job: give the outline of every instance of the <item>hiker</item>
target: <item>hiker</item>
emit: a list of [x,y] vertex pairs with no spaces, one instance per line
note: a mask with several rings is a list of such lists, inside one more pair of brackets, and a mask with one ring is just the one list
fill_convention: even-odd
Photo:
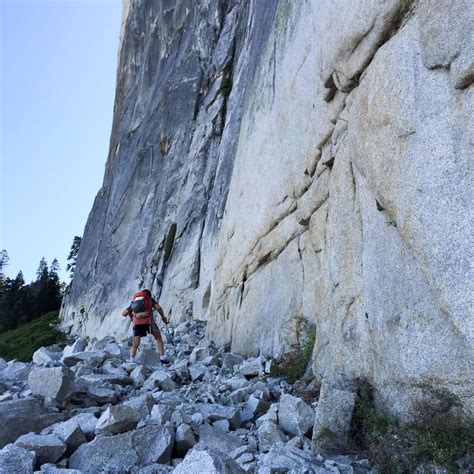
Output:
[[168,361],[164,354],[164,343],[159,329],[153,318],[153,310],[156,309],[159,313],[164,324],[169,324],[162,308],[156,300],[152,297],[151,293],[147,288],[134,294],[133,300],[129,307],[122,312],[122,316],[131,318],[133,323],[133,342],[130,351],[131,360],[133,361],[141,341],[141,337],[152,334],[157,342],[161,362],[167,363]]

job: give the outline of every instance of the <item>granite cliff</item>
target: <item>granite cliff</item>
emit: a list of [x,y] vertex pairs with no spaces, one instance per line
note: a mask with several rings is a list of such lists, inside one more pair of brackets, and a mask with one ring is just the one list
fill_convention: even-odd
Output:
[[301,344],[315,327],[316,334],[312,371],[320,381],[328,371],[370,381],[376,389],[376,404],[399,416],[406,417],[412,403],[420,398],[457,400],[467,413],[474,414],[472,367],[474,352],[472,218],[474,82],[474,4],[468,0],[252,1],[212,0],[126,0],[119,52],[114,119],[104,180],[87,223],[74,278],[61,310],[63,325],[77,335],[124,337],[130,330],[119,314],[139,285],[152,289],[175,324],[190,317],[207,320],[208,337],[238,353],[280,355]]

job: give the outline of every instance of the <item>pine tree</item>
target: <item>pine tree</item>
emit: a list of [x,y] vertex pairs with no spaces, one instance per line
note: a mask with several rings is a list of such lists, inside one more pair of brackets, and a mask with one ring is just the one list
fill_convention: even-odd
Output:
[[72,279],[74,275],[76,264],[77,257],[82,240],[82,237],[76,236],[75,236],[71,247],[70,252],[67,258],[68,263],[66,269],[66,270],[70,272],[70,278]]

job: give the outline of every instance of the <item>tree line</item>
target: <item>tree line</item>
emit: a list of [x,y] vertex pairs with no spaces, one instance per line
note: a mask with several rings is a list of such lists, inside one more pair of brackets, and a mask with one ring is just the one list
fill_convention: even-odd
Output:
[[[8,253],[3,249],[0,253],[0,332],[14,329],[18,326],[28,322],[48,312],[60,309],[63,294],[66,284],[60,281],[58,260],[54,259],[49,266],[44,256],[40,262],[36,274],[35,280],[28,284],[26,284],[21,270],[14,279],[6,276],[5,271],[9,261]],[[75,237],[69,255],[67,269],[70,273],[71,278],[73,278],[76,259],[81,241],[81,237]]]

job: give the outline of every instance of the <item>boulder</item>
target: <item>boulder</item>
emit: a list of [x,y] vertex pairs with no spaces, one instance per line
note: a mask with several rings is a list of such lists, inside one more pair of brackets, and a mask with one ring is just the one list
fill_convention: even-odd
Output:
[[138,365],[138,366],[134,368],[130,374],[130,377],[132,380],[134,387],[141,387],[145,381],[147,377],[147,374],[145,369],[143,365]]
[[35,369],[31,371],[28,377],[28,383],[33,394],[51,398],[61,403],[70,396],[71,396],[75,388],[74,375],[72,371],[63,367],[54,367],[52,368],[45,368]]
[[238,372],[248,378],[255,377],[264,373],[264,368],[260,359],[261,358],[251,358],[246,360],[238,366]]
[[36,471],[36,472],[40,472],[42,474],[83,474],[81,471],[74,469],[61,468],[54,464],[52,464],[46,463],[48,464],[43,464],[40,471]]
[[67,356],[63,356],[61,360],[65,366],[70,367],[74,366],[80,362],[85,362],[88,366],[93,367],[98,367],[107,357],[104,351],[97,351],[86,351],[73,353]]
[[174,471],[174,467],[167,465],[154,463],[149,465],[145,467],[138,468],[138,467],[133,468],[130,472],[132,474],[169,474]]
[[67,450],[65,454],[69,454],[79,447],[82,444],[86,443],[87,439],[85,433],[81,428],[77,420],[73,419],[68,420],[51,426],[42,431],[41,434],[46,435],[52,434],[56,436],[63,441],[66,445]]
[[18,437],[14,444],[29,451],[34,451],[37,457],[36,460],[39,465],[46,463],[55,463],[66,451],[66,445],[57,435],[45,435],[30,433]]
[[7,444],[13,442],[20,436],[29,432],[39,432],[46,427],[55,423],[63,420],[63,414],[47,412],[38,399],[20,399],[0,403],[0,448],[2,448]]
[[68,422],[77,422],[83,432],[86,436],[87,440],[92,440],[95,434],[96,427],[98,422],[98,418],[91,413],[83,413],[76,415],[69,419]]
[[144,394],[131,398],[122,404],[130,406],[133,408],[140,414],[141,419],[145,419],[150,414],[155,403],[153,396],[149,392]]
[[173,472],[176,474],[243,474],[246,472],[235,461],[222,452],[211,449],[200,450],[196,448],[190,450],[184,459],[176,468]]
[[196,346],[192,351],[189,357],[190,363],[192,364],[196,362],[202,361],[208,357],[216,354],[217,350],[208,346]]
[[89,374],[81,375],[77,380],[76,386],[87,389],[91,385],[104,386],[105,384],[109,384],[113,385],[115,384],[123,386],[132,385],[132,381],[128,375],[122,374],[117,375],[115,374],[104,374],[93,373]]
[[192,381],[195,382],[202,380],[204,376],[208,370],[203,364],[194,364],[189,366],[189,373]]
[[26,449],[12,444],[9,444],[0,450],[0,474],[32,474],[33,472],[36,459],[36,454],[32,451]]
[[267,421],[262,423],[257,432],[259,450],[262,452],[267,452],[273,447],[279,443],[285,442],[286,438],[284,434],[280,431],[275,423],[271,421]]
[[330,469],[325,467],[320,457],[292,446],[286,446],[281,445],[271,448],[269,452],[261,456],[258,463],[258,474],[271,474],[277,472],[308,473],[327,474],[339,472],[339,470]]
[[234,367],[239,365],[244,361],[244,357],[240,355],[232,353],[225,353],[222,358],[222,370],[225,371],[232,372],[234,369]]
[[135,362],[142,365],[146,367],[153,367],[161,365],[160,354],[156,350],[145,348],[141,348],[136,357],[135,358]]
[[322,382],[320,396],[316,410],[312,442],[314,451],[326,454],[333,453],[338,453],[346,451],[350,429],[352,416],[356,401],[357,381],[353,380],[341,375],[330,372],[326,372]]
[[167,372],[161,369],[160,369],[153,372],[143,385],[143,390],[152,390],[155,388],[160,388],[161,390],[168,391],[174,390],[176,387],[175,383]]
[[44,347],[40,347],[37,351],[35,351],[32,357],[32,361],[36,364],[41,365],[54,365],[61,357],[61,352],[54,352]]
[[299,398],[288,394],[283,394],[280,399],[278,417],[279,425],[285,433],[295,436],[304,435],[310,431],[314,423],[314,412],[312,408]]
[[211,449],[220,451],[227,453],[243,445],[244,444],[241,438],[233,434],[225,432],[213,426],[205,425],[201,425],[199,428],[199,447],[203,449]]
[[90,386],[87,391],[87,396],[96,403],[100,405],[108,403],[112,403],[113,404],[117,402],[117,394],[114,390],[107,388],[103,388],[96,386]]
[[0,371],[0,382],[8,386],[17,385],[15,386],[20,386],[26,383],[30,369],[30,365],[22,362],[18,362],[14,360],[4,364]]
[[87,343],[86,339],[81,338],[77,338],[71,345],[66,346],[63,350],[62,355],[62,359],[69,356],[73,354],[82,352],[86,349]]
[[128,405],[122,404],[120,405],[112,406],[107,409],[98,420],[96,428],[96,433],[111,435],[125,432],[131,430],[136,427],[141,418],[137,410]]
[[180,360],[174,363],[170,368],[174,373],[182,382],[186,382],[189,381],[190,377],[190,373],[188,367],[188,362],[185,358],[184,360]]
[[171,417],[174,411],[173,407],[169,405],[163,404],[157,404],[152,407],[150,418],[150,422],[154,423],[158,425],[163,425],[167,422],[171,420]]
[[269,403],[264,400],[258,398],[253,395],[251,395],[248,400],[244,409],[241,413],[241,418],[243,422],[249,421],[265,413],[268,409]]
[[176,433],[176,454],[180,457],[184,457],[187,453],[196,443],[196,439],[193,432],[191,428],[188,424],[183,423],[178,426]]
[[202,414],[204,419],[207,419],[211,422],[219,420],[228,420],[232,429],[234,430],[240,427],[241,421],[240,414],[240,410],[236,407],[229,406],[229,407],[221,405],[216,404],[204,403],[198,403],[192,406],[193,411],[198,412]]
[[256,425],[258,429],[263,423],[264,423],[268,421],[278,424],[278,412],[279,404],[275,403],[270,406],[270,407],[267,412],[267,413],[261,416],[256,420]]
[[135,467],[141,467],[156,463],[166,464],[170,462],[175,438],[173,429],[169,426],[160,427],[151,425],[144,428],[113,436],[98,437],[93,441],[79,447],[72,455],[69,460],[68,467],[86,472],[98,472],[104,470],[111,472],[127,472]]

